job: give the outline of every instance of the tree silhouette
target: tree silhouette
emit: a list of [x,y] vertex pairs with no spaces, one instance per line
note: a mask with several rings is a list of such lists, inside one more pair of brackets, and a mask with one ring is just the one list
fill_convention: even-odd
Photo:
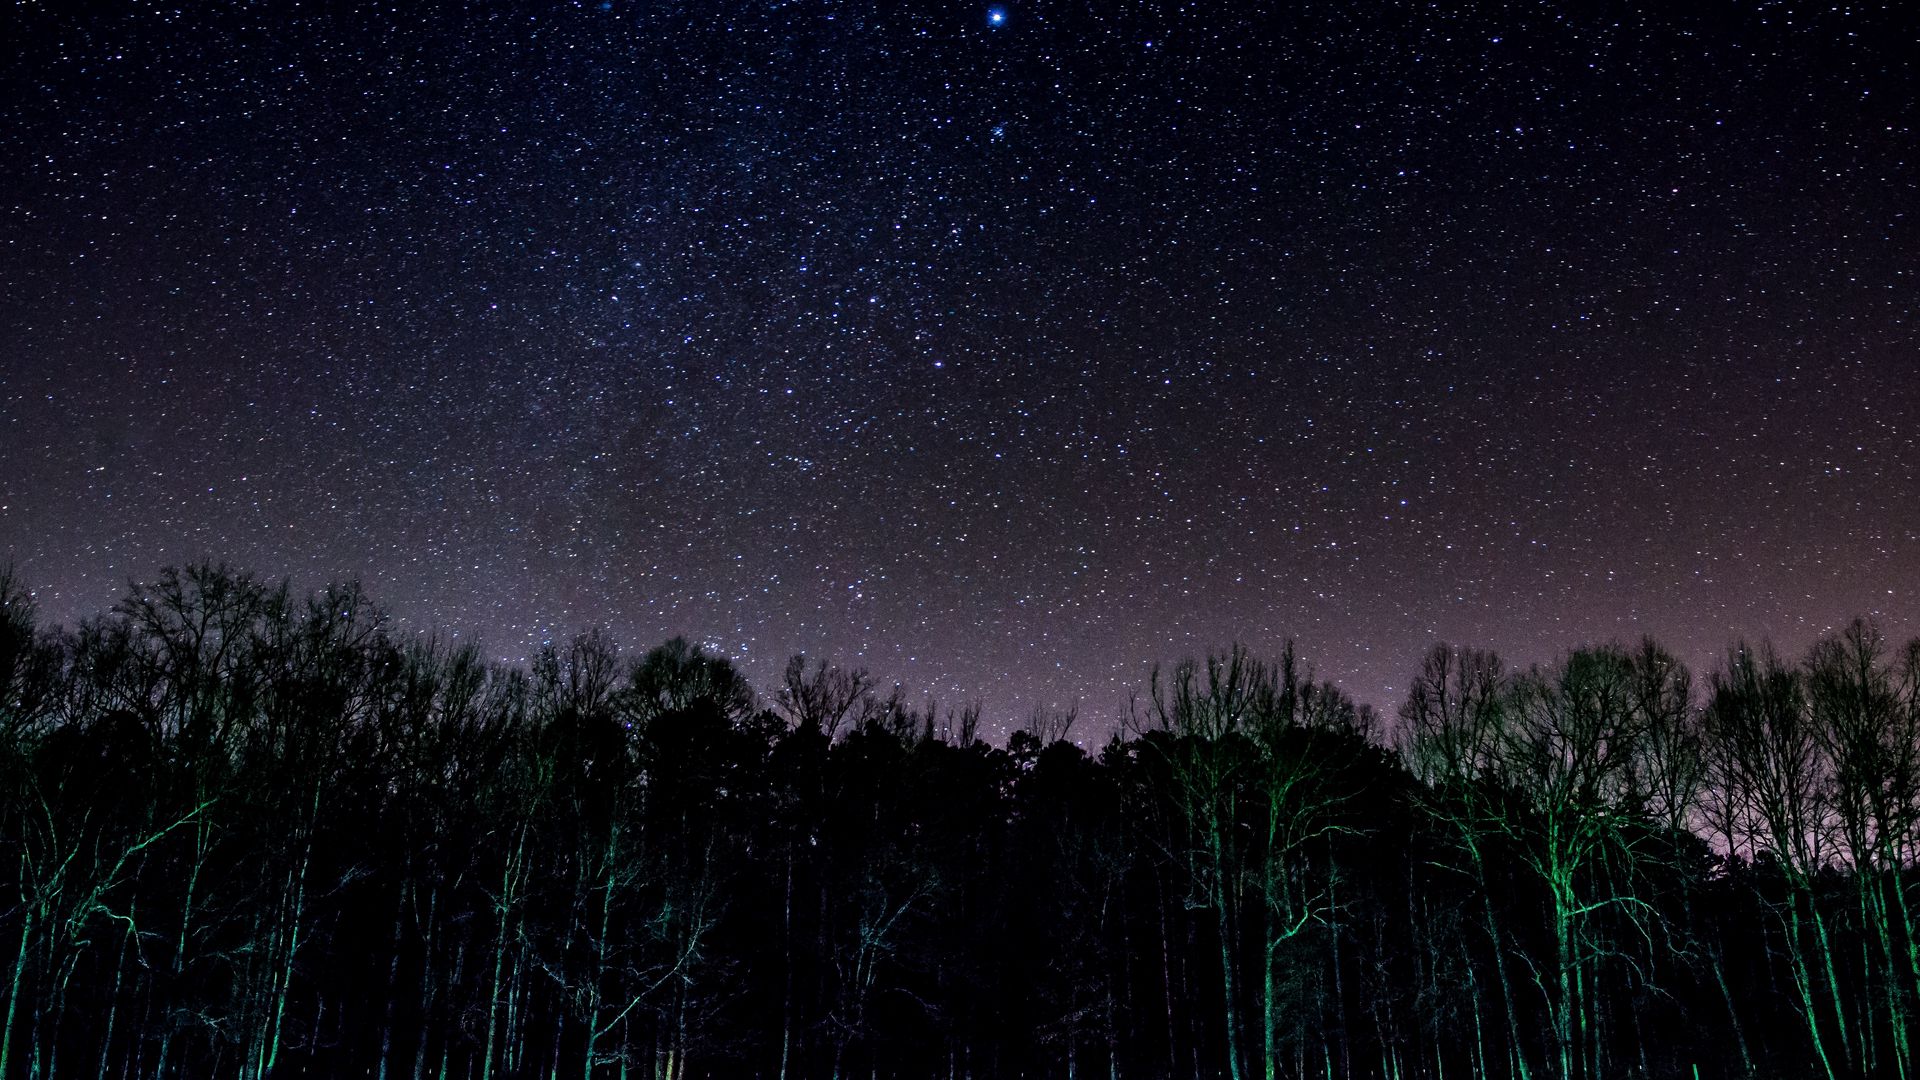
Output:
[[1156,671],[1129,724],[1092,755],[1067,740],[1074,713],[1034,713],[999,747],[980,740],[977,708],[942,710],[828,662],[795,658],[766,708],[733,663],[681,638],[633,655],[596,630],[546,648],[523,670],[430,637],[399,636],[357,587],[292,591],[215,565],[171,571],[70,631],[43,626],[15,577],[0,573],[0,937],[10,958],[0,1016],[0,1078],[369,1075],[383,1078],[988,1076],[1642,1077],[1909,1077],[1920,986],[1913,890],[1920,795],[1920,644],[1893,648],[1870,622],[1851,623],[1791,664],[1764,647],[1737,646],[1697,700],[1689,672],[1656,644],[1588,646],[1518,674],[1473,648],[1437,647],[1423,658],[1392,734],[1287,648],[1269,664],[1239,647]]

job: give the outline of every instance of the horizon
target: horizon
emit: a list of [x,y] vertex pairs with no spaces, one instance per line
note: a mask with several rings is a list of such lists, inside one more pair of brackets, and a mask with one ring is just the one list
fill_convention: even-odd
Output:
[[[747,679],[761,708],[774,709],[784,667],[795,656],[847,670],[865,670],[879,691],[902,691],[908,704],[949,714],[974,706],[981,707],[981,725],[988,742],[1004,746],[1013,733],[1023,729],[1037,709],[1054,715],[1071,709],[1076,717],[1070,742],[1094,750],[1113,736],[1128,736],[1126,706],[1143,697],[1153,670],[1168,671],[1184,661],[1201,661],[1243,646],[1253,660],[1270,661],[1290,644],[1315,682],[1329,682],[1376,716],[1380,732],[1397,732],[1404,698],[1368,699],[1335,672],[1327,671],[1295,638],[1283,638],[1266,647],[1239,640],[1222,641],[1198,650],[1153,658],[1140,664],[1139,679],[1109,713],[1090,708],[1085,698],[1040,703],[1018,711],[994,711],[983,699],[949,698],[839,658],[793,651],[759,656],[732,655],[713,640],[681,632],[644,640],[623,636],[616,626],[604,623],[565,629],[517,655],[488,648],[488,644],[446,627],[422,626],[393,611],[370,589],[365,594],[394,638],[439,641],[451,647],[472,647],[484,662],[526,672],[544,645],[564,649],[575,637],[605,631],[629,668],[655,646],[677,639],[734,664]],[[1771,651],[1787,664],[1801,662],[1818,642],[1838,636],[1856,619],[1876,628],[1893,649],[1920,640],[1920,632],[1903,632],[1907,623],[1876,612],[1849,616],[1826,626],[1805,628],[1798,644],[1786,644],[1768,635],[1734,633],[1717,649],[1696,657],[1673,652],[1691,676],[1694,708],[1705,707],[1711,677],[1724,671],[1727,658],[1742,645]],[[1549,668],[1577,650],[1612,647],[1631,649],[1646,640],[1665,648],[1669,644],[1654,633],[1575,639],[1541,656],[1517,657],[1484,642],[1433,640],[1406,661],[1406,678],[1411,678],[1433,646],[1477,649],[1497,655],[1510,675]],[[209,559],[163,571],[205,566],[248,576],[274,587],[285,585],[296,599],[311,597],[329,586],[365,586],[355,578],[338,579],[303,588],[293,575],[269,575]],[[148,580],[127,582],[113,603],[69,619],[51,619],[28,583],[16,581],[35,602],[37,616],[44,630],[72,631],[83,622],[111,615],[132,586],[150,586],[158,575]]]

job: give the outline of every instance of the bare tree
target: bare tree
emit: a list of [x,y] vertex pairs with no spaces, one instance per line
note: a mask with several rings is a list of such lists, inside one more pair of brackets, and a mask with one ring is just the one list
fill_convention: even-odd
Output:
[[[1282,950],[1312,926],[1328,927],[1329,967],[1338,1008],[1344,1009],[1344,996],[1338,992],[1341,975],[1337,893],[1339,871],[1326,840],[1350,828],[1341,811],[1358,794],[1343,774],[1352,754],[1363,743],[1369,715],[1331,683],[1318,682],[1288,642],[1272,671],[1272,691],[1250,717],[1250,733],[1256,758],[1251,790],[1254,827],[1248,854],[1249,872],[1257,897],[1263,1075],[1274,1080],[1280,1069],[1279,1023],[1287,1009],[1281,1000]],[[1321,848],[1329,849],[1322,868],[1311,864]],[[1323,1042],[1327,1070],[1333,1070],[1333,1050]],[[1340,1025],[1343,1059],[1348,1058],[1344,1023]]]
[[1641,923],[1654,914],[1635,888],[1641,837],[1636,773],[1652,721],[1644,707],[1668,708],[1673,694],[1661,686],[1675,665],[1655,649],[1645,653],[1650,668],[1637,671],[1636,658],[1616,645],[1576,650],[1551,669],[1536,669],[1510,684],[1512,718],[1505,755],[1506,780],[1526,799],[1526,815],[1508,819],[1524,862],[1548,893],[1553,964],[1536,977],[1547,1001],[1561,1077],[1602,1076],[1609,1071],[1600,1056],[1605,1043],[1594,1035],[1602,960],[1614,950],[1599,928],[1596,917],[1604,912]]
[[[1465,856],[1473,893],[1480,898],[1479,917],[1490,945],[1488,954],[1506,1023],[1507,1067],[1522,1080],[1532,1075],[1507,960],[1516,949],[1496,910],[1490,864],[1507,809],[1503,756],[1509,738],[1508,679],[1500,658],[1495,653],[1440,644],[1428,652],[1400,711],[1412,771],[1423,783],[1428,812],[1444,823]],[[1475,1051],[1481,1073],[1488,1072],[1485,1038],[1479,1038]]]
[[1152,744],[1166,748],[1173,796],[1195,840],[1184,855],[1197,902],[1212,911],[1219,958],[1224,1053],[1232,1080],[1242,1080],[1246,1072],[1246,1052],[1240,1029],[1244,1007],[1239,969],[1239,900],[1246,883],[1242,838],[1237,827],[1246,782],[1257,761],[1250,735],[1259,717],[1273,713],[1276,690],[1273,673],[1238,644],[1224,654],[1209,655],[1203,664],[1190,659],[1177,664],[1169,675],[1153,669],[1145,718],[1132,721],[1137,731],[1151,728],[1169,735],[1170,741]]
[[1780,915],[1800,1014],[1817,1060],[1828,1079],[1853,1073],[1844,994],[1836,976],[1831,936],[1816,893],[1816,878],[1831,861],[1834,824],[1828,792],[1834,774],[1807,704],[1802,674],[1782,664],[1769,647],[1753,648],[1743,644],[1732,650],[1724,670],[1714,674],[1707,714],[1710,750],[1725,806],[1714,816],[1722,822],[1734,851],[1753,857],[1766,855],[1781,872],[1788,891]]
[[864,669],[844,669],[819,659],[810,670],[805,656],[797,654],[789,659],[784,673],[782,687],[776,699],[776,708],[795,727],[811,727],[822,732],[831,740],[846,726],[859,727],[875,708],[873,694],[875,683]]
[[1077,706],[1061,710],[1048,709],[1042,706],[1036,706],[1021,729],[1032,736],[1040,747],[1045,747],[1068,738],[1078,718]]
[[1920,809],[1915,798],[1920,779],[1920,716],[1901,695],[1899,678],[1877,625],[1857,619],[1839,633],[1822,639],[1812,648],[1805,666],[1808,704],[1813,731],[1825,759],[1831,763],[1831,811],[1852,874],[1861,925],[1876,945],[1868,974],[1879,992],[1859,995],[1856,1028],[1859,1052],[1871,1062],[1874,1040],[1888,1040],[1897,1076],[1907,1077],[1913,1064],[1909,1033],[1915,1016],[1912,996],[1920,986],[1920,970],[1912,946],[1915,930],[1906,897],[1904,864]]

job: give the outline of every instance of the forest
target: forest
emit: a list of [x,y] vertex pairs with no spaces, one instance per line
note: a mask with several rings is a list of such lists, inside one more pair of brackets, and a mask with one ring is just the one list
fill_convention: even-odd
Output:
[[1858,620],[1796,657],[1741,643],[1698,677],[1652,641],[1579,647],[1524,671],[1464,645],[1410,658],[1411,691],[1391,717],[1360,707],[1287,648],[1265,659],[1238,648],[1156,669],[1120,730],[1088,750],[1067,739],[1074,717],[1038,712],[999,746],[982,739],[978,709],[937,710],[852,669],[796,656],[780,686],[756,692],[730,661],[679,639],[635,653],[592,631],[512,667],[430,636],[399,633],[356,585],[297,595],[286,585],[203,564],[131,588],[113,610],[65,630],[45,624],[16,574],[0,581],[0,1078],[612,1078],[1155,1077],[1593,1080],[1618,1077],[1913,1077],[1920,968],[1915,856],[1920,833],[1920,642],[1899,646]]

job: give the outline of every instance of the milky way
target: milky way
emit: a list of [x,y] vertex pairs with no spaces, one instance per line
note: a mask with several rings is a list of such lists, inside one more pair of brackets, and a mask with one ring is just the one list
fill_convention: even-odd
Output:
[[209,557],[304,585],[357,576],[405,627],[433,627],[508,659],[600,623],[633,648],[682,633],[739,659],[764,690],[789,652],[830,657],[951,703],[978,698],[995,726],[1077,700],[1096,728],[1118,715],[1153,663],[1241,641],[1270,654],[1285,638],[1362,700],[1390,709],[1427,644],[1457,640],[1533,662],[1582,642],[1653,635],[1703,665],[1738,634],[1796,649],[1851,614],[1876,615],[1895,634],[1920,629],[1920,356],[1914,330],[1920,249],[1914,21],[1891,7],[1285,4],[674,5],[590,5],[133,7],[76,14],[13,5],[0,25],[0,549],[52,618],[72,625],[165,566]]

